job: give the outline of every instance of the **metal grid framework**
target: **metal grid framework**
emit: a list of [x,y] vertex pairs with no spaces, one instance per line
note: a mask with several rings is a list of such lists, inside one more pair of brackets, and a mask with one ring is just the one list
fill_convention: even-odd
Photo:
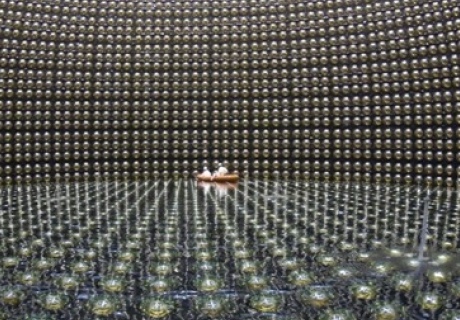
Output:
[[352,320],[363,319],[458,320],[460,315],[460,218],[460,198],[458,193],[432,190],[419,186],[381,185],[257,180],[247,179],[239,185],[198,184],[188,179],[145,181],[98,179],[94,181],[19,185],[0,188],[0,228],[2,235],[0,239],[0,316],[10,320],[128,319],[139,320],[154,319],[177,320],[188,319],[307,320]]
[[460,104],[460,11],[456,0],[403,0],[381,1],[358,0],[208,1],[100,1],[38,0],[32,1],[0,0],[0,167],[3,180],[51,180],[62,177],[115,176],[186,177],[206,164],[214,167],[219,160],[246,175],[257,177],[297,177],[327,180],[390,181],[454,186],[458,180]]

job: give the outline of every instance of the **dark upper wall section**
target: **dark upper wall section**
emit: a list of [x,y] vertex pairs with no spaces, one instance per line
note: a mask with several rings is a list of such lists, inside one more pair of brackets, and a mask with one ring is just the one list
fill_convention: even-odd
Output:
[[94,175],[181,175],[193,172],[206,162],[225,161],[238,170],[257,176],[295,176],[325,179],[390,180],[454,185],[458,178],[460,105],[460,10],[456,0],[403,0],[381,1],[362,0],[208,1],[94,1],[39,0],[33,1],[0,0],[0,122],[1,176],[7,180]]

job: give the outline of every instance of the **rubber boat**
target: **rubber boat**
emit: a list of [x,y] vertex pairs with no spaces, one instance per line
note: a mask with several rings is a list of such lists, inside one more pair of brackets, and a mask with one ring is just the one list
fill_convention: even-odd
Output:
[[197,181],[197,186],[202,188],[206,190],[210,189],[212,187],[216,187],[217,189],[228,190],[233,190],[237,188],[238,186],[238,182],[232,183],[219,183],[211,182]]
[[239,178],[238,174],[232,173],[221,176],[212,177],[206,176],[201,175],[203,174],[198,174],[196,177],[197,180],[202,182],[206,182],[225,183],[233,183],[238,182]]

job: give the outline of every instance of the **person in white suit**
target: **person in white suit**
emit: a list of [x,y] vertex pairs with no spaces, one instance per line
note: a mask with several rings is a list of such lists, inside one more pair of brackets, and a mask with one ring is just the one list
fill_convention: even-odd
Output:
[[217,173],[220,177],[221,176],[228,174],[230,172],[221,164],[219,164],[219,169],[218,167]]
[[213,180],[215,177],[222,176],[223,176],[229,173],[229,172],[220,162],[219,164],[218,169],[213,175]]
[[212,175],[210,171],[209,171],[207,167],[204,167],[203,170],[202,175],[205,177],[212,177]]

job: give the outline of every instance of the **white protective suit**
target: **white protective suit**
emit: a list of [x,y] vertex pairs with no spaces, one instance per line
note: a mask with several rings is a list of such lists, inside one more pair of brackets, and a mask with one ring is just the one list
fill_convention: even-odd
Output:
[[210,171],[209,171],[207,167],[204,167],[204,169],[202,173],[203,176],[207,177],[211,177],[212,175]]

